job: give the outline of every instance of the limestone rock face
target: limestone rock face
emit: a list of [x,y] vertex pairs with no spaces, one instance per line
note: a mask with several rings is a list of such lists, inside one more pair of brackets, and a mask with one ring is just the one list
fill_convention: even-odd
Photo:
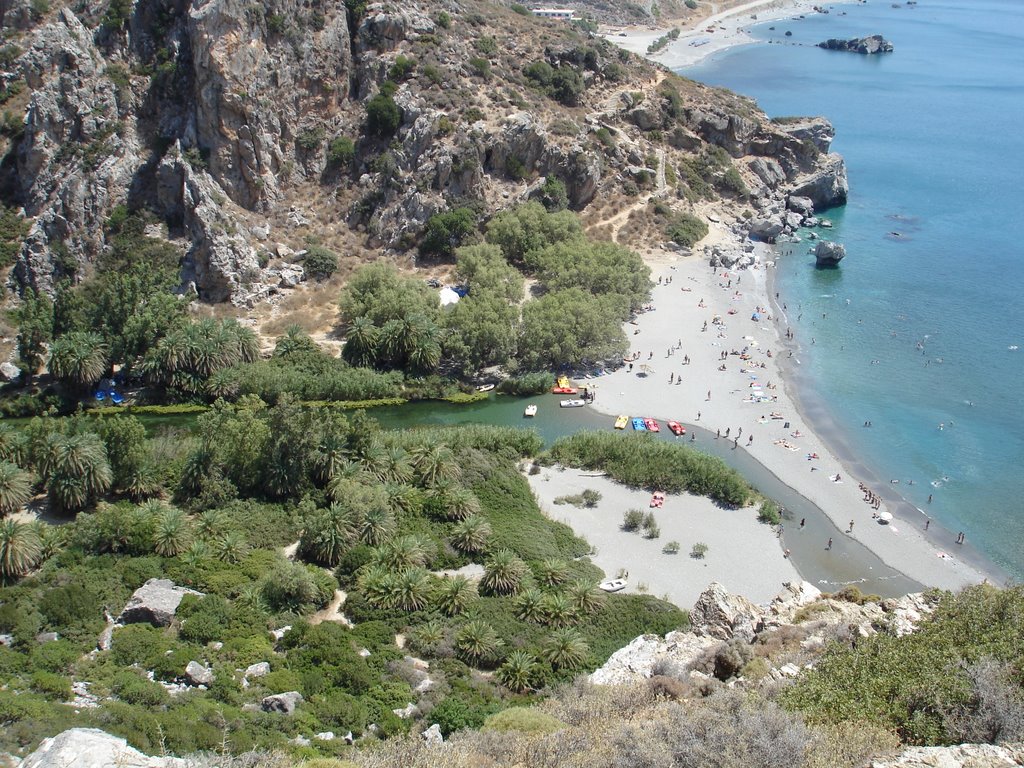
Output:
[[870,768],[1007,768],[1024,765],[1024,744],[999,746],[988,744],[965,744],[948,747],[912,747],[905,750],[899,755],[890,759],[874,761],[870,764]]
[[645,635],[637,638],[628,645],[613,654],[604,665],[589,676],[592,683],[606,685],[624,684],[653,677],[655,666],[661,662],[669,662],[681,669],[686,667],[698,658],[709,648],[718,644],[719,640],[709,636],[698,636],[690,632],[672,632],[663,639],[655,635]]
[[816,265],[821,266],[835,266],[846,256],[845,246],[841,244],[823,240],[818,242],[815,248],[815,253]]
[[864,37],[845,40],[833,38],[817,44],[817,47],[830,50],[850,52],[868,55],[893,52],[894,48],[892,43],[885,39],[880,34]]
[[693,632],[699,636],[708,636],[726,640],[734,636],[739,636],[750,641],[755,634],[760,612],[756,606],[744,597],[730,594],[721,584],[714,581],[700,596],[691,611],[691,627]]
[[845,163],[841,156],[833,153],[823,156],[809,173],[799,175],[793,182],[789,194],[810,199],[815,210],[822,210],[847,203],[849,188]]
[[183,597],[188,594],[202,596],[201,592],[175,585],[172,581],[165,579],[150,579],[134,592],[119,617],[119,621],[124,624],[146,622],[156,626],[169,626]]
[[93,728],[74,728],[42,741],[38,748],[21,763],[21,768],[65,768],[70,765],[79,768],[108,768],[113,765],[122,768],[187,768],[187,760],[171,757],[150,757],[127,745],[126,740]]

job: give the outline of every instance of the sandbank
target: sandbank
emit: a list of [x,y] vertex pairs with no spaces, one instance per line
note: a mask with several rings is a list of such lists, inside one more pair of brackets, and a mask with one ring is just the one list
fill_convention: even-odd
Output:
[[[688,494],[667,494],[662,509],[649,509],[651,492],[630,489],[598,473],[550,466],[528,479],[542,509],[550,518],[566,523],[581,534],[596,550],[590,559],[612,579],[621,571],[628,572],[626,593],[646,592],[688,609],[712,581],[720,581],[730,592],[741,594],[755,602],[768,602],[784,583],[800,579],[798,573],[777,544],[776,534],[771,527],[758,523],[750,509],[725,509],[707,498]],[[621,528],[624,513],[631,508],[654,513],[661,536],[649,540],[640,532],[625,532]],[[588,488],[598,491],[602,497],[594,508],[553,503],[557,496],[578,494]],[[690,556],[692,545],[701,541],[709,548],[701,560]],[[664,545],[677,540],[681,548],[677,554],[663,553]]]
[[[699,19],[674,23],[670,21],[656,28],[638,27],[616,28],[605,33],[604,37],[625,49],[650,59],[674,70],[697,64],[713,54],[731,47],[756,42],[748,30],[754,25],[816,13],[814,6],[831,8],[849,0],[828,3],[812,0],[754,0]],[[656,53],[647,55],[648,47],[674,27],[682,30],[678,38]]]
[[[799,520],[787,520],[775,550],[791,548],[798,571],[809,557],[828,572],[831,558],[847,582],[855,582],[861,544],[887,566],[923,585],[953,589],[993,577],[958,554],[961,548],[951,535],[948,541],[922,529],[927,517],[892,504],[892,494],[876,509],[866,501],[859,484],[863,477],[840,462],[796,407],[791,384],[780,372],[780,359],[793,367],[799,363],[798,345],[812,342],[798,336],[786,346],[785,325],[770,304],[766,278],[775,256],[769,245],[757,244],[758,265],[738,272],[709,268],[706,258],[652,250],[645,255],[656,284],[652,292],[653,308],[626,326],[636,361],[587,384],[597,384],[594,409],[613,418],[617,414],[650,416],[705,428],[695,447],[714,440],[720,449],[744,451],[793,490],[821,509],[832,522],[826,526],[812,522],[801,529]],[[707,242],[737,238],[723,223],[712,222]],[[737,559],[733,566],[759,573],[763,564]],[[896,516],[888,525],[872,515],[886,511]],[[731,353],[746,351],[748,360]],[[746,510],[753,520],[757,510]]]

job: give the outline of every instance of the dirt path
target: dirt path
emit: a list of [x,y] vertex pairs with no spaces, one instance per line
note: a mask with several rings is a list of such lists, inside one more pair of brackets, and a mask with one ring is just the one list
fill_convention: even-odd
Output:
[[347,597],[347,593],[339,589],[335,591],[333,601],[324,608],[312,615],[309,619],[310,625],[317,625],[324,622],[331,622],[340,623],[350,628],[355,625],[340,611]]
[[[605,227],[610,227],[610,239],[618,244],[620,231],[627,222],[632,213],[644,209],[648,204],[650,195],[643,195],[638,201],[627,207],[620,209],[611,215],[590,225],[590,229],[599,229]],[[665,171],[666,155],[664,149],[658,149],[658,167],[656,171],[656,188],[653,194],[657,196],[663,196],[667,191],[667,187]]]

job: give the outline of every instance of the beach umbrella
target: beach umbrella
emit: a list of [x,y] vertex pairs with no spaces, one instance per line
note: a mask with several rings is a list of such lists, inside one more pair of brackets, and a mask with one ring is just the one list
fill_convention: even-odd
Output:
[[881,521],[886,523],[890,522],[894,518],[892,514],[886,511],[887,512],[881,512],[878,517]]

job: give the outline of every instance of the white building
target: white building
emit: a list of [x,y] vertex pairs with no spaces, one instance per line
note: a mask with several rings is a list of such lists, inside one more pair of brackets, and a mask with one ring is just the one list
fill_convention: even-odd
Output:
[[574,10],[561,8],[539,8],[532,10],[533,15],[544,18],[548,18],[562,20],[570,21],[574,19]]

